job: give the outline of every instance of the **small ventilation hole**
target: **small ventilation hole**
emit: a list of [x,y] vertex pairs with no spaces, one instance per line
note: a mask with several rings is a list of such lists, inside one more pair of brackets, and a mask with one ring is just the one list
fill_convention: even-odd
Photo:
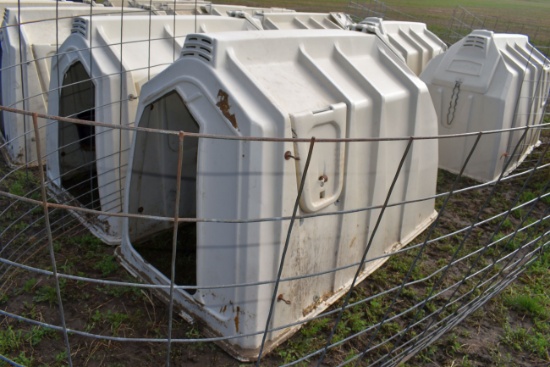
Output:
[[481,49],[485,49],[487,40],[485,38],[476,36],[469,36],[464,42],[463,47],[476,47]]
[[193,36],[188,36],[185,42],[181,53],[181,57],[190,57],[192,56],[200,58],[208,62],[211,62],[213,52],[212,47],[212,41],[208,38],[195,35],[191,35]]

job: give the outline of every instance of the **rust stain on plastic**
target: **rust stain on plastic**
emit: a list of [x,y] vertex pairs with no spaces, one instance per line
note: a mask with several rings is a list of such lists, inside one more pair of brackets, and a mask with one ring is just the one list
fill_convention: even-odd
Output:
[[238,305],[236,308],[236,315],[234,319],[235,326],[237,334],[239,331],[239,318],[240,308]]
[[289,305],[291,304],[291,301],[289,300],[284,299],[284,295],[282,294],[283,293],[279,294],[277,298],[277,302],[283,301],[284,302]]
[[238,125],[236,119],[235,114],[231,114],[230,111],[229,96],[226,92],[221,89],[220,89],[217,96],[218,100],[217,104],[216,105],[220,110],[225,117],[231,122],[232,126],[236,129],[238,129]]
[[335,292],[330,291],[325,293],[315,301],[307,307],[302,310],[302,314],[304,317],[311,313],[312,311],[335,294]]

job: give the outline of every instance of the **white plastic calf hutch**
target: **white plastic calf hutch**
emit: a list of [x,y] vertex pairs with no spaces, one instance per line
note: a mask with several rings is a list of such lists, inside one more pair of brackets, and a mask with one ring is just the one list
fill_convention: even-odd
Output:
[[[41,113],[46,113],[47,99],[47,93],[49,86],[51,59],[57,48],[56,40],[63,42],[70,34],[73,16],[92,14],[121,14],[121,8],[92,7],[73,3],[59,3],[59,9],[55,8],[55,2],[51,2],[49,6],[17,8],[17,4],[10,8],[6,8],[4,14],[3,27],[0,34],[1,50],[0,72],[2,85],[1,98],[0,104],[11,107]],[[6,142],[5,150],[9,162],[14,165],[28,164],[36,165],[37,161],[35,137],[31,117],[3,111],[1,124],[3,136]],[[45,147],[45,131],[41,131],[41,146]],[[44,126],[41,120],[40,127]],[[22,36],[20,40],[20,31]]]
[[[65,116],[129,126],[133,126],[141,85],[178,58],[185,35],[192,32],[212,32],[246,30],[255,27],[246,20],[226,17],[200,16],[136,16],[124,18],[124,28],[119,17],[94,17],[92,22],[89,17],[75,18],[71,35],[61,47],[52,67],[54,76],[51,80],[49,99],[49,114]],[[122,210],[121,197],[124,185],[129,134],[126,130],[50,121],[47,128],[47,171],[52,191],[60,202],[77,202],[86,207],[117,213]],[[100,216],[91,220],[75,213],[93,233],[107,243],[120,243],[120,218]],[[174,24],[177,33],[175,37],[173,28]]]
[[150,9],[154,13],[160,15],[171,15],[175,14],[182,15],[204,15],[227,16],[231,16],[234,12],[250,14],[250,15],[258,13],[277,11],[286,11],[286,9],[278,8],[266,8],[250,7],[238,5],[226,5],[212,4],[209,2],[201,1],[197,2],[193,1],[172,1],[156,0],[152,1],[148,0],[131,0],[127,3],[132,7],[144,9]]
[[428,30],[425,23],[398,21],[386,21],[380,18],[374,17],[369,17],[351,27],[352,29],[369,33],[373,33],[377,35],[389,45],[395,52],[403,57],[407,64],[415,74],[419,75],[424,69],[431,59],[443,53],[447,50],[446,44],[433,33]]
[[[530,44],[526,35],[496,34],[490,31],[477,30],[450,47],[448,51],[431,62],[421,76],[428,86],[438,115],[440,135],[496,130],[537,125],[542,121],[550,79],[550,61]],[[482,182],[487,182],[497,179],[506,167],[504,174],[508,174],[520,164],[538,142],[540,129],[532,129],[524,140],[519,142],[524,130],[483,135],[465,169],[464,175]],[[439,160],[441,168],[457,174],[460,171],[477,137],[446,138],[440,145]],[[511,160],[507,167],[507,160]]]
[[154,14],[159,15],[172,15],[176,14],[181,15],[190,15],[201,14],[205,13],[200,9],[204,5],[209,4],[209,2],[197,1],[199,2],[191,1],[177,1],[155,0],[154,1],[148,0],[130,0],[127,4],[131,7],[149,10]]
[[[363,138],[437,135],[437,119],[427,88],[378,37],[341,30],[295,30],[289,31],[189,35],[178,61],[143,86],[137,118],[139,127],[243,137],[288,138]],[[198,291],[178,289],[175,299],[183,314],[203,320],[210,335],[249,335],[220,343],[235,357],[246,361],[257,356],[262,336],[248,334],[263,331],[267,318],[274,285],[200,289],[209,286],[274,281],[289,224],[288,220],[233,223],[198,222],[179,226],[176,284],[198,286]],[[310,143],[272,142],[199,139],[187,136],[184,140],[179,217],[225,220],[246,220],[291,216]],[[383,204],[407,142],[316,143],[298,215],[319,214],[365,208]],[[321,216],[296,221],[282,278],[313,274],[357,263],[361,257],[381,210],[375,209],[340,215]],[[437,140],[420,140],[413,143],[391,197],[390,203],[426,198],[422,201],[387,208],[368,255],[369,259],[388,254],[407,244],[433,221],[437,165]],[[125,212],[174,218],[175,208],[178,137],[137,132],[131,151],[125,196]],[[153,283],[169,284],[172,223],[141,219],[125,219],[120,257],[128,270]],[[356,267],[333,273],[280,283],[279,292],[288,303],[276,302],[271,328],[310,318],[321,312],[349,289]],[[300,327],[294,326],[269,333],[267,350],[272,349]],[[367,263],[360,277],[361,281],[385,261],[381,259]]]
[[[2,29],[0,29],[0,85],[2,85],[2,75],[3,71],[2,62],[2,56],[3,50],[2,43],[4,28],[7,26],[5,22],[8,16],[5,12],[5,9],[11,7],[21,8],[30,7],[37,7],[54,6],[59,3],[62,6],[68,5],[79,6],[79,4],[62,2],[58,2],[54,0],[34,0],[30,1],[20,0],[12,0],[8,1],[4,0],[0,4],[0,12],[3,16],[3,20]],[[0,111],[0,141],[5,142],[3,139],[5,139],[5,130],[3,120],[3,113],[4,112]],[[8,163],[12,163],[12,160],[8,154],[5,155],[7,159]],[[0,91],[0,105],[4,105],[2,98],[2,91]],[[2,149],[2,153],[6,153],[6,149]],[[7,87],[2,89],[8,89]]]
[[[352,24],[351,18],[347,15],[343,13],[312,13],[290,12],[286,12],[284,13],[260,13],[253,16],[258,19],[259,19],[264,30],[279,30],[302,29],[343,29]],[[237,15],[240,13],[232,13]]]

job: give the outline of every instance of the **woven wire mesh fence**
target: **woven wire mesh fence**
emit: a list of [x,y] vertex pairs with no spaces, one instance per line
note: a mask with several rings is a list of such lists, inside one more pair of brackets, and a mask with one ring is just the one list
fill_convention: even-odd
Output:
[[[529,35],[531,42],[543,50],[547,50],[550,45],[550,40],[548,36],[550,29],[541,25],[525,23],[518,23],[511,21],[503,21],[500,16],[480,15],[463,7],[458,6],[453,11],[451,19],[448,28],[448,34],[444,36],[451,44],[463,37],[474,29],[488,29],[495,32],[506,33],[516,33]],[[546,55],[549,52],[545,51]]]
[[[440,136],[340,139],[255,138],[204,134],[189,128],[184,131],[100,122],[94,112],[109,103],[123,116],[123,102],[137,98],[121,91],[101,106],[78,105],[71,100],[57,112],[70,118],[3,106],[4,115],[20,116],[24,132],[2,143],[5,152],[11,142],[25,138],[24,151],[37,153],[22,164],[9,164],[9,151],[0,169],[0,308],[3,342],[0,360],[9,365],[57,364],[80,365],[179,365],[184,364],[237,365],[217,344],[232,354],[261,365],[346,365],[395,366],[428,346],[510,284],[548,249],[550,137],[548,111],[542,117],[543,124],[520,128]],[[224,200],[214,209],[221,214],[205,217],[184,215],[190,207],[177,205],[189,194],[188,180],[195,188],[198,172],[187,176],[184,168],[197,165],[196,146],[230,144],[267,144],[282,152],[279,161],[303,166],[296,190],[286,197],[293,205],[282,216],[244,217],[236,212],[224,217]],[[361,147],[376,145],[380,151],[395,151],[384,178],[385,184],[371,205],[311,215],[300,206],[312,159],[333,144]],[[322,218],[344,220],[360,213],[370,220],[355,259],[335,267],[299,267],[296,236],[305,236],[309,247],[321,239],[313,233],[300,233],[299,228]],[[227,257],[227,249],[216,249],[222,256],[200,257],[201,228],[216,229],[223,235],[233,227],[268,223],[283,228],[273,256],[259,266],[272,269],[272,278],[247,278],[249,259]],[[439,169],[434,195],[409,198],[400,192],[414,147],[431,141],[443,145],[453,140],[472,142],[457,175]],[[230,315],[224,320],[235,332],[222,335],[190,311],[188,300],[201,295],[226,290],[241,295],[253,289],[266,298],[256,330],[243,329],[251,315],[244,312],[246,302],[220,302],[217,313]],[[541,142],[513,172],[483,184],[462,175],[476,151],[492,137],[512,133],[518,137],[516,144],[499,157],[504,173],[524,154],[534,133]],[[166,170],[154,172],[162,184],[140,187],[124,183],[131,168],[123,156],[131,153],[124,143],[124,134],[134,134],[137,141],[161,141],[167,155],[153,156],[149,168],[159,166]],[[409,239],[382,252],[372,253],[393,214],[424,202],[432,202],[437,212]],[[301,316],[290,322],[280,315],[298,303],[307,286],[340,277],[345,285],[316,296]],[[86,95],[99,83],[99,78],[81,77],[78,64],[74,64],[55,91]],[[137,231],[154,226],[153,235],[127,241],[155,271],[147,273],[125,254],[116,238],[126,234],[123,223]],[[156,214],[133,201],[124,209],[125,188],[164,203],[167,207]],[[244,274],[239,282],[209,283],[204,280],[210,271],[204,267]],[[254,357],[246,356],[234,346],[247,337],[260,340]],[[51,144],[48,129],[57,127],[58,148],[44,150],[42,144]],[[227,187],[212,187],[229,199],[237,195]],[[224,174],[244,180],[250,172],[232,171]],[[304,154],[297,156],[284,147],[299,145]],[[314,247],[312,263],[328,250]],[[53,172],[50,162],[68,160]],[[106,140],[113,146],[104,145],[100,159],[98,142]],[[244,256],[261,256],[244,248]],[[11,121],[3,119],[3,133]],[[134,157],[145,148],[135,147]],[[143,70],[149,75],[151,64]],[[422,181],[410,184],[430,185]]]

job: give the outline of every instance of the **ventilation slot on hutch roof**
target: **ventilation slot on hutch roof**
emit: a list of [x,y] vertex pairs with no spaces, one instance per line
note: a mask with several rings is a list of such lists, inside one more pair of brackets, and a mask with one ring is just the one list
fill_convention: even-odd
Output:
[[486,49],[487,40],[488,39],[484,37],[472,36],[467,36],[465,40],[464,41],[463,47],[476,47],[481,49],[484,50]]
[[195,37],[188,37],[185,42],[181,54],[182,57],[191,56],[199,57],[209,62],[211,61],[212,55],[212,42],[209,38],[202,36],[197,36]]
[[[52,79],[49,96],[49,114],[130,126],[134,124],[136,111],[141,85],[172,63],[175,55],[179,54],[186,35],[199,29],[207,29],[219,31],[244,31],[251,28],[248,20],[226,17],[202,16],[157,16],[135,15],[131,17],[120,17],[94,16],[93,21],[88,17],[76,18],[73,23],[75,31],[61,46],[51,73],[60,77]],[[47,170],[51,192],[59,202],[77,202],[86,207],[92,207],[108,213],[120,213],[122,209],[122,199],[127,162],[127,152],[131,136],[128,130],[96,126],[61,123],[50,121],[47,127]],[[121,223],[119,218],[106,214],[91,218],[75,211],[74,215],[97,236],[108,244],[120,244]],[[201,50],[197,51],[201,58],[209,57],[208,42],[200,42]],[[124,36],[121,37],[121,21],[124,21]],[[174,39],[172,24],[179,33]],[[70,184],[76,179],[83,184]],[[200,35],[196,39],[208,40]]]
[[[522,139],[524,130],[508,131],[483,135],[464,171],[464,175],[482,182],[495,181],[501,174],[507,175],[514,170],[539,143],[540,127],[544,114],[544,102],[548,96],[550,65],[549,60],[529,43],[526,35],[498,34],[484,30],[476,30],[449,48],[446,53],[435,58],[428,66],[421,76],[428,86],[438,115],[440,135],[468,133],[483,131],[505,130],[513,128],[532,127]],[[454,173],[459,173],[476,140],[475,136],[444,139],[445,143],[440,145],[439,156],[440,167]]]
[[[300,328],[295,323],[316,316],[348,291],[357,268],[351,265],[361,258],[381,210],[365,209],[382,205],[409,141],[341,142],[342,138],[387,138],[409,136],[436,136],[437,120],[428,89],[378,37],[341,30],[284,30],[273,32],[250,32],[209,34],[212,44],[212,61],[208,64],[195,57],[182,57],[143,86],[136,119],[138,126],[233,137],[276,138],[302,138],[307,142],[229,140],[185,137],[181,180],[177,179],[178,145],[177,134],[169,135],[137,133],[130,151],[124,203],[127,214],[188,218],[190,222],[180,222],[177,241],[176,289],[173,297],[181,312],[202,321],[207,334],[230,337],[219,344],[242,361],[256,358],[265,326],[278,265],[290,222],[280,219],[291,215],[307,162],[310,138],[317,137],[297,215],[307,217],[297,221],[292,233],[282,278],[295,280],[281,282],[278,293],[292,296],[292,303],[276,302],[271,327],[281,329],[268,333],[267,350],[275,347]],[[435,219],[434,200],[437,170],[437,140],[419,140],[413,142],[394,189],[387,209],[358,280],[362,280],[384,263],[384,256],[406,245]],[[170,283],[169,261],[172,251],[173,222],[135,217],[124,219],[122,244],[117,252],[125,267],[145,281],[165,285]],[[182,186],[180,203],[175,202],[178,184]],[[231,288],[222,284],[263,284]],[[203,36],[189,35],[188,40]]]
[[81,18],[77,18],[73,20],[73,22],[71,32],[72,33],[78,33],[83,37],[87,37],[88,35],[87,36],[88,23],[86,19]]

